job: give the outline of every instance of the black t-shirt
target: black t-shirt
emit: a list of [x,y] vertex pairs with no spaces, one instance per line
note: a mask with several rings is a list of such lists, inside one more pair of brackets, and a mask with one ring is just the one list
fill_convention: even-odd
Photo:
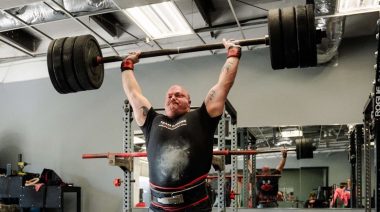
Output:
[[153,108],[149,110],[146,121],[141,128],[145,136],[146,142],[149,165],[149,172],[150,182],[154,185],[167,188],[173,188],[185,185],[203,175],[207,175],[211,166],[213,150],[213,141],[214,133],[218,124],[220,117],[211,118],[207,111],[204,102],[201,107],[193,111],[187,113],[179,117],[172,119],[166,116],[155,112]]
[[276,176],[263,176],[259,174],[261,173],[256,174],[256,187],[260,198],[261,197],[270,197],[270,199],[277,199],[278,187],[278,183],[280,176],[279,176],[281,173],[278,169],[271,171],[271,175],[278,175]]

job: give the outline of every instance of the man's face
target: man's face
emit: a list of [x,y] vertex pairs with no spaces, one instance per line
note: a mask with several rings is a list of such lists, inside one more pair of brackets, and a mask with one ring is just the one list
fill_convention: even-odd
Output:
[[185,113],[190,111],[190,99],[188,94],[186,90],[180,86],[178,85],[174,85],[169,88],[166,95],[165,100],[165,111],[167,116],[171,118],[173,118],[184,114]]
[[267,166],[263,166],[261,170],[262,174],[261,172],[261,175],[270,175],[271,173],[270,172],[270,168]]

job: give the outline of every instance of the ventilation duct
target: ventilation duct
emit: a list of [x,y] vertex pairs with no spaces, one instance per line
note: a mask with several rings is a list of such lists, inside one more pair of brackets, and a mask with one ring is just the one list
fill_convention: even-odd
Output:
[[[0,27],[4,32],[4,30],[17,28],[24,26],[15,18],[5,13],[7,13],[17,17],[22,20],[26,23],[31,25],[34,24],[42,23],[59,20],[63,19],[68,18],[63,12],[54,9],[47,4],[42,2],[38,2],[27,5],[13,8],[6,10],[6,12],[0,12]],[[63,5],[65,9],[74,14],[94,12],[107,9],[116,9],[115,5],[113,4],[112,0],[55,0],[58,4]]]
[[66,18],[68,18],[61,12],[53,9],[44,3],[39,2],[20,7],[12,8],[13,9],[8,9],[7,12],[17,17],[25,22],[25,23],[30,24],[35,24],[58,20]]
[[13,28],[17,28],[22,26],[22,24],[20,22],[1,11],[0,12],[0,27],[1,31],[4,31]]
[[318,28],[326,32],[326,37],[322,39],[321,44],[319,44],[317,49],[318,57],[318,63],[321,64],[326,63],[332,60],[337,54],[338,48],[342,39],[344,22],[345,22],[345,17],[340,17],[318,18],[318,16],[322,16],[331,15],[335,14],[336,8],[336,1],[328,0],[315,0],[315,8],[317,19],[317,28]]
[[112,0],[63,0],[63,4],[64,8],[70,12],[75,14],[78,13],[82,13],[93,12],[106,9],[116,9],[115,5],[113,4]]

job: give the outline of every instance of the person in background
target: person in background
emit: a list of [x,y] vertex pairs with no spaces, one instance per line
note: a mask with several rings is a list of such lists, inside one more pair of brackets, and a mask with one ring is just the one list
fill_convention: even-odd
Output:
[[342,208],[346,208],[350,207],[349,203],[350,199],[350,192],[351,191],[347,190],[347,183],[345,182],[341,182],[339,187],[335,189],[332,200],[331,199],[330,205],[331,209],[333,207]]
[[282,151],[282,157],[278,165],[275,170],[271,170],[269,166],[263,166],[260,172],[256,176],[256,183],[257,197],[256,195],[257,208],[265,208],[278,207],[278,202],[277,204],[278,199],[277,194],[278,196],[278,182],[281,175],[286,162],[287,154],[287,150],[283,149]]
[[294,194],[294,192],[289,192],[289,193],[287,197],[287,201],[288,201],[292,202],[296,200],[296,198]]
[[317,196],[315,192],[310,192],[309,195],[308,199],[305,201],[304,208],[322,208],[323,206],[322,207],[322,203],[321,201],[317,199]]

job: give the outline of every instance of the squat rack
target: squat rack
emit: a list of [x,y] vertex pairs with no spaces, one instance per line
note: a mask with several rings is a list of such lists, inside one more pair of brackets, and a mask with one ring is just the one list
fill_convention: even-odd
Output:
[[[380,58],[378,54],[380,50],[379,31],[380,20],[377,21],[378,33],[376,34],[377,44],[376,58],[375,73],[375,79],[373,83],[373,89],[366,103],[363,111],[364,119],[364,127],[363,131],[364,141],[365,174],[365,178],[366,182],[365,187],[365,211],[370,212],[372,204],[371,196],[372,192],[371,187],[372,187],[371,182],[371,161],[371,150],[374,149],[374,166],[375,174],[374,199],[375,211],[380,212],[380,169],[378,163],[380,160],[380,152],[377,147],[380,145]],[[374,146],[370,145],[373,141]]]

